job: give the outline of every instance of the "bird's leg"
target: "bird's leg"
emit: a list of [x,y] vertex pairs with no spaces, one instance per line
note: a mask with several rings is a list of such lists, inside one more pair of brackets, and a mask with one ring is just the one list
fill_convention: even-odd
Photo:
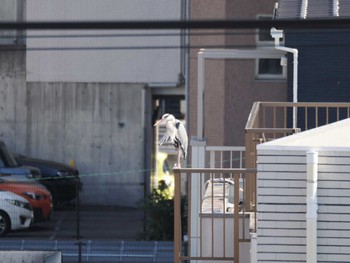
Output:
[[181,168],[181,163],[180,159],[181,155],[181,149],[178,150],[177,163],[174,164],[174,168]]
[[180,168],[181,168],[181,163],[180,159],[181,155],[181,150],[179,147],[178,152],[178,158],[177,161],[178,161],[177,165],[178,163],[177,167]]

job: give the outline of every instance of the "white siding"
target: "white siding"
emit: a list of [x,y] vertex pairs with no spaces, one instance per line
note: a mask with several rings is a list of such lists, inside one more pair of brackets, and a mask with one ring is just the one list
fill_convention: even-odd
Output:
[[286,262],[290,261],[302,262],[305,255],[305,235],[306,223],[305,218],[306,206],[305,202],[306,190],[306,179],[305,154],[298,152],[278,152],[274,151],[266,152],[263,154],[259,153],[258,158],[258,177],[257,181],[258,193],[257,199],[258,217],[258,258],[259,262],[267,262],[271,261],[278,262]]
[[[258,214],[257,218],[258,228],[258,262],[306,262],[306,151],[290,150],[268,150],[265,146],[264,150],[258,150],[258,177],[257,186]],[[340,152],[334,151],[319,151],[318,178],[318,202],[319,206],[317,228],[318,262],[350,262],[350,237],[350,153],[344,150]]]
[[328,154],[320,153],[323,158],[320,158],[318,167],[319,171],[318,194],[318,201],[319,205],[318,216],[318,262],[350,262],[350,252],[349,248],[350,244],[350,174],[350,155],[349,151],[345,157],[344,151],[340,157],[338,153]]

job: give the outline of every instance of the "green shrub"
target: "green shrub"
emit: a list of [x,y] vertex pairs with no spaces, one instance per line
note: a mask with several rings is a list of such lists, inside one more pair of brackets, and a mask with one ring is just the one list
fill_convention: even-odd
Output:
[[[145,211],[145,217],[144,228],[143,232],[138,235],[139,239],[144,240],[171,241],[174,239],[174,199],[170,194],[167,186],[164,181],[160,181],[159,184],[158,189],[154,189],[146,198],[143,203],[143,207]],[[187,219],[186,198],[182,197],[181,207],[182,223],[182,233],[187,233]]]

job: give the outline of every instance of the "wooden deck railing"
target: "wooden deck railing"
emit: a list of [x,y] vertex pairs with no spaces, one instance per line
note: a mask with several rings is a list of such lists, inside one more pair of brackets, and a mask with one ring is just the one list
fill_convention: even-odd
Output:
[[245,147],[243,146],[206,146],[205,149],[206,154],[205,155],[205,159],[206,167],[202,168],[245,168]]
[[[206,151],[209,152],[204,163],[213,168],[174,169],[175,182],[174,211],[174,263],[193,260],[230,260],[236,263],[245,262],[244,256],[240,249],[249,243],[249,232],[255,232],[256,196],[256,146],[261,143],[270,141],[302,131],[317,127],[350,117],[350,103],[297,103],[275,102],[256,102],[253,106],[245,128],[245,158],[243,158],[244,148],[227,148],[221,149],[207,147]],[[187,227],[181,223],[184,211],[181,211],[183,196],[187,197]],[[188,237],[188,246],[186,250],[182,246],[185,232]]]
[[[241,257],[244,263],[249,255],[250,232],[255,230],[255,213],[249,213],[245,211],[244,203],[246,202],[244,194],[247,178],[256,174],[256,169],[243,169],[207,168],[199,169],[194,168],[190,169],[174,169],[175,183],[174,210],[174,262],[178,263],[188,260],[227,260],[238,263]],[[186,250],[182,247],[184,234],[188,235],[188,245]],[[182,203],[185,195],[187,202],[187,211],[181,211]],[[182,224],[183,218],[187,218],[187,225]]]
[[[258,144],[293,134],[302,131],[317,127],[341,120],[350,117],[350,103],[330,103],[314,102],[310,103],[302,102],[297,103],[279,102],[255,102],[251,110],[245,129],[245,147],[246,145],[245,160],[246,168],[256,168],[256,147]],[[252,177],[247,180],[247,185],[246,200],[254,200],[256,191],[256,178]],[[254,206],[246,209],[254,210]],[[248,203],[254,204],[254,201]]]

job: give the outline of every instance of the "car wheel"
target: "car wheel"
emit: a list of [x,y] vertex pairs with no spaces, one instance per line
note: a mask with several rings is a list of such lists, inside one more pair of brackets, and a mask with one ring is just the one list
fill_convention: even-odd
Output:
[[8,216],[4,211],[0,211],[0,236],[4,236],[10,229],[10,220]]

